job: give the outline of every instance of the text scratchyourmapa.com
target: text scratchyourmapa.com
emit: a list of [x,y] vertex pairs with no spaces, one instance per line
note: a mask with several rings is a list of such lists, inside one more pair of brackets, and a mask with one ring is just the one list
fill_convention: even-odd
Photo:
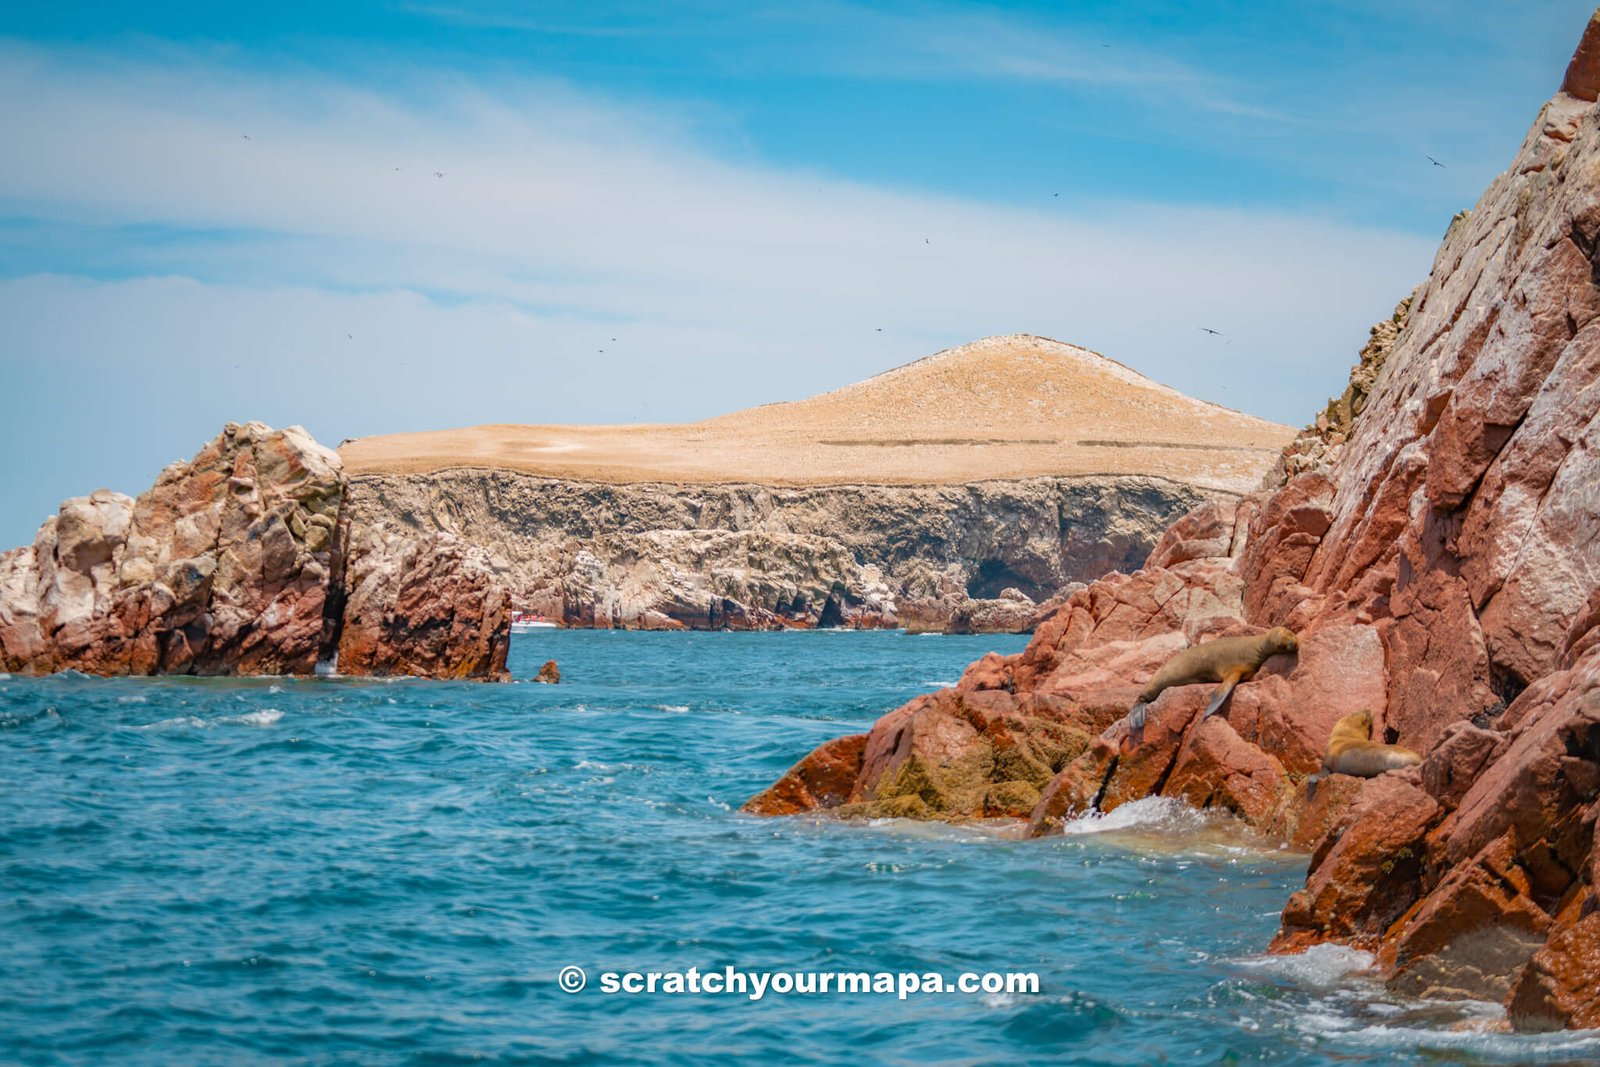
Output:
[[[939,994],[991,995],[1039,993],[1039,977],[1033,972],[965,972],[951,977],[935,972],[882,972],[750,971],[728,966],[704,971],[695,966],[683,971],[604,971],[598,977],[598,991],[607,995],[684,995],[743,996],[755,1002],[767,996],[864,994],[893,995],[902,1000],[916,995]],[[580,993],[589,983],[584,969],[569,965],[558,974],[558,986],[567,993]]]

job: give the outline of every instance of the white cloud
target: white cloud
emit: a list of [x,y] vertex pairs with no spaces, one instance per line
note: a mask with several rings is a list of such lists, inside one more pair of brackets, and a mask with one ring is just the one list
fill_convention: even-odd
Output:
[[[130,437],[126,489],[140,489],[176,446],[161,438],[137,456],[140,424],[198,440],[230,417],[304,422],[324,438],[475,421],[572,421],[687,418],[831,388],[981,334],[1027,331],[1092,346],[1178,388],[1268,417],[1299,423],[1340,386],[1370,323],[1426,274],[1433,242],[1311,218],[1136,203],[1065,204],[1058,211],[1024,211],[721,161],[698,149],[679,116],[624,109],[561,86],[414,75],[390,95],[315,76],[241,72],[189,53],[159,68],[12,48],[0,53],[0,134],[10,161],[0,172],[0,207],[71,227],[155,226],[163,240],[119,251],[118,266],[149,278],[19,277],[0,283],[0,313],[12,327],[1,361],[24,383],[67,361],[85,367],[70,390],[30,396],[26,419],[84,421]],[[56,473],[49,500],[103,481]],[[45,490],[28,483],[29,525]],[[1197,327],[1222,329],[1230,343],[1212,340]],[[1028,167],[1024,153],[993,165]]]

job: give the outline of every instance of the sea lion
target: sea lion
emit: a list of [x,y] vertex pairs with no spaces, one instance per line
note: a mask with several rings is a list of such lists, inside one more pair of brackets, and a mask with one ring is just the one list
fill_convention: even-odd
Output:
[[1331,732],[1328,749],[1319,772],[1308,779],[1308,802],[1313,800],[1319,780],[1330,774],[1341,774],[1371,779],[1388,771],[1415,765],[1423,760],[1419,754],[1402,746],[1374,743],[1370,739],[1374,718],[1369,710],[1363,710],[1338,720]]
[[1169,687],[1200,682],[1220,682],[1201,718],[1206,718],[1219,710],[1237,684],[1251,679],[1267,659],[1276,654],[1298,652],[1298,639],[1293,632],[1283,627],[1276,627],[1259,636],[1219,638],[1193,646],[1177,654],[1164,663],[1141,692],[1128,717],[1130,746],[1142,744],[1147,705]]

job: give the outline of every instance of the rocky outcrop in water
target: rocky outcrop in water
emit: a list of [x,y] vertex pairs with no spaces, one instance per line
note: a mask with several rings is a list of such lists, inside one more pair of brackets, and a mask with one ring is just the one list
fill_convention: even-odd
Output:
[[173,464],[137,499],[104,490],[69,500],[41,528],[33,544],[0,555],[0,670],[34,674],[73,669],[95,674],[304,675],[335,656],[346,672],[487,678],[502,675],[509,634],[509,603],[498,575],[480,549],[399,537],[349,522],[342,512],[347,488],[339,458],[297,427],[279,431],[252,423],[230,425],[191,460]]
[[[746,807],[760,813],[824,809],[953,818],[1000,814],[1024,818],[1041,834],[1066,817],[1156,794],[1230,811],[1261,831],[1311,852],[1306,886],[1289,901],[1274,949],[1288,952],[1329,939],[1372,950],[1392,986],[1421,994],[1502,999],[1516,1028],[1600,1026],[1600,612],[1600,216],[1600,22],[1593,22],[1559,93],[1542,111],[1516,159],[1469,215],[1456,220],[1371,383],[1355,381],[1318,447],[1287,455],[1285,484],[1236,505],[1206,504],[1171,527],[1142,571],[1105,576],[1072,596],[1019,655],[976,662],[955,689],[923,697],[881,719],[868,735],[826,744]],[[1175,686],[1152,703],[1143,744],[1130,750],[1122,717],[1153,672],[1173,653],[1210,636],[1257,632],[1281,624],[1300,632],[1299,655],[1270,659],[1214,718],[1199,719],[1211,685]],[[1363,708],[1374,713],[1374,739],[1423,752],[1423,764],[1368,780],[1332,775],[1309,801],[1304,778],[1317,768],[1334,721]]]
[[347,509],[359,524],[394,524],[422,536],[441,532],[486,546],[508,561],[518,606],[576,626],[651,629],[773,629],[808,626],[943,628],[958,613],[964,631],[1031,629],[1038,611],[997,603],[1008,588],[1028,601],[1046,601],[1070,583],[1142,563],[1165,525],[1204,499],[1230,495],[1152,478],[1039,478],[1022,481],[920,486],[808,486],[624,484],[561,481],[509,470],[463,468],[409,475],[361,475],[352,479]]

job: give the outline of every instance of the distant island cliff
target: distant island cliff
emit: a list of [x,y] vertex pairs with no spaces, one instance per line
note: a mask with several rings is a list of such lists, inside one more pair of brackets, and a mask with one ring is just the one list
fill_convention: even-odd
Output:
[[1293,434],[1290,429],[1187,397],[1096,353],[1036,336],[991,337],[931,356],[851,386],[796,403],[770,404],[694,424],[638,426],[490,426],[355,440],[339,449],[351,481],[350,508],[359,521],[460,537],[503,558],[518,605],[571,625],[655,629],[764,629],[828,625],[1029,631],[1075,583],[1140,566],[1165,526],[1204,500],[1232,498],[1257,487]]

